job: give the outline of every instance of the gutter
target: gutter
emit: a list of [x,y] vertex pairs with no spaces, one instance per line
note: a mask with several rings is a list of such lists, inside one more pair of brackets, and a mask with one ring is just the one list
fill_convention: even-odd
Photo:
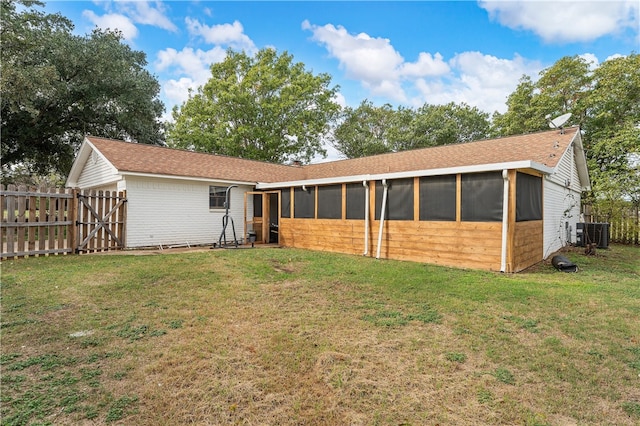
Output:
[[355,183],[365,180],[369,181],[376,180],[390,180],[414,177],[435,176],[462,173],[460,174],[503,170],[506,169],[532,169],[547,175],[552,174],[554,169],[543,164],[530,160],[510,162],[446,168],[415,170],[377,174],[355,175],[340,176],[325,178],[276,182],[258,182],[255,188],[260,190],[273,189],[277,189],[285,187],[298,187],[304,185],[325,185],[347,183]]

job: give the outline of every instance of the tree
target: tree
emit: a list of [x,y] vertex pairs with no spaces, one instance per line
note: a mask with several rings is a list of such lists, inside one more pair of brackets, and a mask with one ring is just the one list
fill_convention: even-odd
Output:
[[285,52],[279,55],[274,49],[262,49],[254,56],[229,50],[224,61],[211,65],[211,79],[178,108],[173,109],[174,124],[168,129],[168,143],[172,146],[200,151],[279,163],[291,160],[309,161],[318,153],[325,154],[322,143],[340,109],[334,100],[338,87],[330,88],[330,76],[326,74],[314,75],[306,70],[303,63],[294,63],[292,55]]
[[522,134],[540,127],[540,119],[535,112],[533,105],[534,94],[536,89],[535,85],[529,76],[523,75],[520,80],[514,92],[509,95],[506,104],[508,108],[506,113],[502,114],[495,112],[492,119],[492,126],[491,133],[495,136],[504,136]]
[[54,170],[66,176],[71,166],[75,151],[86,134],[125,139],[146,143],[163,143],[162,127],[159,118],[165,108],[157,97],[160,87],[156,79],[145,69],[146,59],[144,52],[134,51],[123,42],[120,33],[97,30],[86,36],[72,35],[72,22],[58,14],[45,14],[34,8],[42,6],[41,2],[21,0],[25,10],[17,11],[15,2],[2,0],[1,74],[0,72],[3,175],[9,174],[18,164],[34,173],[47,174]]
[[591,176],[596,199],[606,200],[623,199],[630,201],[637,207],[640,203],[640,55],[632,54],[628,56],[609,60],[600,65],[593,73],[593,88],[585,99],[587,118],[584,123],[585,139]]
[[376,108],[370,101],[363,101],[357,109],[346,108],[344,119],[334,133],[334,147],[347,158],[352,158],[388,152],[394,152],[426,147],[473,141],[487,137],[490,126],[487,114],[476,108],[463,103],[459,105],[452,103],[444,105],[432,105],[426,104],[417,110],[400,107],[396,110],[387,104]]
[[412,125],[412,135],[404,149],[409,149],[436,146],[466,142],[482,139],[488,137],[490,125],[488,114],[481,111],[476,107],[471,107],[465,103],[457,104],[452,102],[444,105],[430,105],[426,104],[417,110]]
[[494,114],[492,131],[497,135],[507,135],[548,129],[548,119],[568,112],[573,113],[569,123],[579,124],[582,130],[592,187],[591,193],[587,195],[587,199],[597,211],[611,217],[630,203],[637,208],[640,203],[640,55],[633,53],[627,56],[608,60],[592,70],[586,59],[576,56],[562,58],[552,66],[542,71],[539,80],[534,83],[525,76],[507,101],[508,111],[504,114]]
[[540,78],[534,83],[529,76],[523,75],[514,92],[507,99],[508,110],[504,114],[494,113],[491,134],[495,136],[506,136],[539,131],[548,129],[550,119],[569,112],[573,114],[568,124],[574,123],[579,124],[584,123],[586,107],[583,100],[590,91],[591,83],[591,74],[589,70],[589,64],[584,58],[577,56],[572,57],[563,57],[550,67],[540,71]]
[[333,134],[333,145],[345,158],[355,158],[384,153],[393,151],[391,136],[391,130],[394,125],[394,117],[395,113],[391,105],[387,104],[377,108],[369,100],[364,100],[357,108],[345,107],[342,122],[338,125]]

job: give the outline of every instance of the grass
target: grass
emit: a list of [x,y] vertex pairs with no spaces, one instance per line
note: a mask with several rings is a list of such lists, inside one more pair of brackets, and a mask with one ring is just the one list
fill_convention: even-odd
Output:
[[566,253],[581,268],[578,274],[557,273],[548,263],[516,275],[452,269],[428,265],[286,249],[223,250],[149,256],[105,255],[43,257],[2,262],[2,352],[0,356],[2,425],[53,424],[393,424],[608,424],[631,425],[640,423],[640,248],[614,245],[594,258],[575,252]]

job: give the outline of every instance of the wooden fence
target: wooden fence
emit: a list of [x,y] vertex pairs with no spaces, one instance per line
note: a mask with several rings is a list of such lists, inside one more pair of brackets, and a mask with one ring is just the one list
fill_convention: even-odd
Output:
[[628,207],[619,212],[614,215],[606,215],[598,214],[588,205],[584,205],[583,210],[586,222],[605,223],[609,223],[610,236],[609,241],[612,242],[626,244],[640,244],[640,217],[638,207]]
[[58,254],[87,253],[121,249],[125,247],[126,199],[124,192],[94,191],[81,191],[73,189],[41,188],[29,188],[22,186],[9,185],[5,187],[0,185],[0,206],[2,206],[2,220],[0,230],[2,244],[1,259],[9,258]]

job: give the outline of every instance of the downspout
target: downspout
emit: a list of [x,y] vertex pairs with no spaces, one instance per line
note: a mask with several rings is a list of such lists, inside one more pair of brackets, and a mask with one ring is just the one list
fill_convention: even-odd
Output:
[[380,259],[383,230],[385,217],[386,204],[387,200],[388,188],[387,180],[383,178],[382,183],[384,189],[383,194],[382,207],[380,221],[377,250],[376,259]]
[[370,198],[368,181],[364,180],[362,183],[365,190],[365,210],[364,215],[365,213],[364,222],[364,251],[363,256],[367,256],[369,252],[368,250],[369,240],[369,209],[370,211],[369,202],[369,196]]
[[502,173],[503,181],[503,207],[502,230],[502,239],[501,262],[501,272],[506,272],[507,266],[508,231],[508,227],[509,199],[509,181],[508,170],[504,169]]

